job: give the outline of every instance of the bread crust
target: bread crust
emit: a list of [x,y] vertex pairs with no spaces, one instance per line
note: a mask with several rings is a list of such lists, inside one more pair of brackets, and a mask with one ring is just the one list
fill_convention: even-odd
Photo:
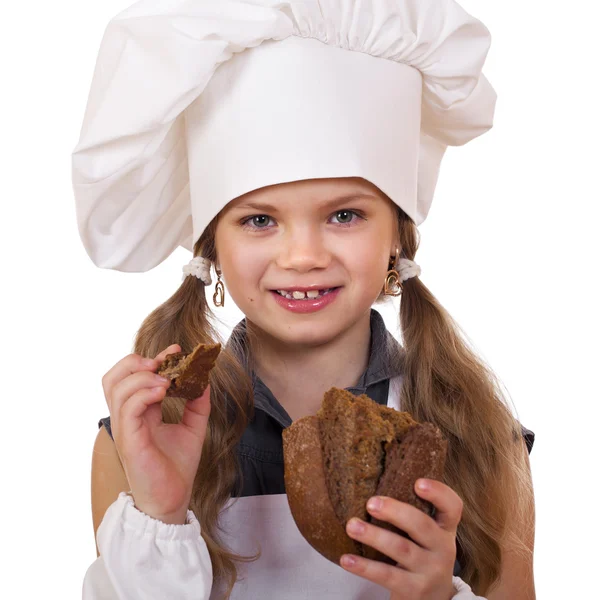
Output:
[[189,353],[180,352],[167,355],[164,361],[158,367],[157,374],[172,380],[170,386],[167,390],[166,396],[192,400],[202,395],[209,383],[209,372],[214,366],[221,349],[221,344],[204,344],[200,343]]
[[302,417],[291,426],[283,430],[284,468],[284,479],[288,502],[294,519],[299,530],[311,546],[328,559],[338,564],[341,557],[344,553],[360,554],[359,544],[347,535],[344,528],[336,516],[328,494],[323,463],[317,416]]

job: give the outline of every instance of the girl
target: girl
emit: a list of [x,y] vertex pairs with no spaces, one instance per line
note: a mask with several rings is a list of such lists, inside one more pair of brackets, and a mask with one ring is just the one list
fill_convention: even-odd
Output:
[[[445,147],[464,144],[491,128],[496,95],[481,71],[489,46],[488,29],[450,0],[308,1],[298,2],[201,0],[190,2],[142,0],[113,19],[104,35],[79,144],[72,157],[78,222],[84,246],[97,266],[125,271],[145,271],[159,264],[180,244],[194,252],[178,291],[147,317],[137,334],[134,350],[105,374],[102,383],[111,418],[101,419],[93,467],[93,504],[99,556],[85,574],[83,593],[85,600],[105,598],[314,598],[418,600],[533,599],[533,498],[528,458],[534,436],[512,417],[492,371],[468,348],[457,325],[419,278],[417,227],[428,213]],[[325,391],[335,385],[436,424],[450,443],[444,481],[418,480],[414,491],[437,507],[434,519],[392,498],[372,498],[368,512],[408,532],[411,540],[354,519],[347,523],[348,534],[392,557],[395,566],[346,555],[337,566],[316,553],[300,536],[289,511],[283,483],[282,429],[303,416],[316,414]],[[205,394],[190,402],[164,397],[167,384],[154,373],[167,354],[217,340],[205,291],[213,267],[218,279],[212,302],[219,308],[230,297],[245,315],[222,350]],[[397,343],[372,305],[399,294],[402,345]]]

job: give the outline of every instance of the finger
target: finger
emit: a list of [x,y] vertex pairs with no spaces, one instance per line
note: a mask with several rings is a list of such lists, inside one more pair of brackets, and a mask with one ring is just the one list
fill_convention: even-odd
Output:
[[436,509],[436,513],[434,519],[441,528],[455,535],[462,516],[463,506],[463,501],[453,489],[439,481],[428,479],[419,479],[415,484],[415,492],[422,498],[432,503]]
[[157,367],[160,362],[165,360],[168,354],[173,354],[181,351],[181,347],[177,344],[173,344],[169,346],[156,356],[154,360],[157,362]]
[[[399,501],[389,497],[379,496],[370,499],[367,505],[367,510],[373,517],[391,524],[399,529],[409,535],[413,542],[428,550],[438,549],[440,529],[434,519],[412,505]],[[380,500],[380,507],[376,508],[371,502],[376,499]]]
[[365,522],[357,518],[349,519],[346,529],[349,536],[364,544],[374,548],[395,561],[401,567],[409,571],[414,572],[418,571],[418,566],[426,563],[426,551],[413,542],[397,534]]
[[162,412],[160,405],[166,394],[166,390],[163,386],[147,389],[142,389],[137,392],[123,404],[118,413],[118,419],[120,430],[124,436],[129,437],[137,432],[143,424],[142,416],[148,418],[148,425],[153,426],[161,422]]
[[[357,556],[352,555],[343,555],[340,560],[340,565],[346,570],[360,576],[381,586],[387,590],[401,592],[407,595],[401,597],[412,598],[416,596],[412,594],[411,580],[414,576],[401,568],[390,565],[380,561],[376,561]],[[353,564],[348,563],[348,559],[354,560]]]
[[111,406],[113,393],[115,386],[129,376],[140,371],[154,371],[157,367],[157,363],[152,359],[148,359],[136,354],[130,354],[115,364],[102,378],[102,384],[105,396],[109,409],[112,412]]
[[193,400],[186,402],[182,419],[182,424],[191,430],[204,440],[204,438],[211,410],[210,393],[210,385],[208,385],[202,395]]
[[166,390],[170,385],[170,380],[160,377],[156,373],[149,371],[140,371],[129,375],[117,383],[112,391],[110,405],[111,416],[114,414],[118,415],[123,405],[128,402],[135,393],[143,389],[149,389],[157,387],[162,387]]

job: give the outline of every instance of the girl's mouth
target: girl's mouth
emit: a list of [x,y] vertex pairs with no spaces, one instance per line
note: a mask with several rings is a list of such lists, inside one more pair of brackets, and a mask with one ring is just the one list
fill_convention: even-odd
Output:
[[291,300],[303,300],[308,299],[312,300],[317,299],[330,293],[339,288],[329,288],[321,290],[298,291],[284,290],[273,290],[276,292],[281,295],[281,296]]
[[310,313],[318,311],[333,303],[338,296],[343,287],[337,287],[318,290],[301,291],[297,290],[271,290],[271,294],[278,305],[291,312],[298,313]]

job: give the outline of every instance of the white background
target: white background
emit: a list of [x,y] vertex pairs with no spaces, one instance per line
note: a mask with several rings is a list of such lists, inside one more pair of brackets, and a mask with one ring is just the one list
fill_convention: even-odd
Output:
[[[597,82],[599,56],[592,2],[505,1],[484,3],[466,0],[461,5],[484,22],[492,33],[492,46],[484,71],[499,94],[494,129],[465,147],[448,149],[430,215],[420,229],[423,242],[416,259],[423,269],[422,280],[454,316],[506,386],[522,422],[538,436],[531,458],[537,505],[535,571],[538,599],[598,598],[598,519],[594,492],[598,477],[598,315],[599,121]],[[0,425],[2,499],[1,596],[8,598],[80,598],[83,575],[95,556],[90,502],[90,465],[98,418],[109,415],[101,387],[101,376],[131,349],[135,332],[146,315],[175,291],[190,254],[181,248],[159,267],[143,275],[98,270],[87,257],[78,237],[70,179],[70,152],[76,144],[100,40],[107,21],[129,3],[115,0],[99,2],[46,1],[3,5],[0,29],[2,134],[1,229],[3,407]],[[242,316],[230,307],[221,313],[227,327]],[[382,310],[389,328],[396,332],[394,306]]]

